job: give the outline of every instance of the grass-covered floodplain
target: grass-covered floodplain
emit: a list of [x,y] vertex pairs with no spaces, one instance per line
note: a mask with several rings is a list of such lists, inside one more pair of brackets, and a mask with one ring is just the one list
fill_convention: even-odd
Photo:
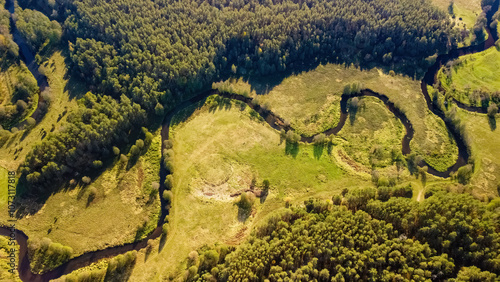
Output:
[[490,93],[500,90],[500,47],[492,47],[484,51],[473,54],[463,56],[444,67],[438,72],[438,77],[445,91],[461,102],[467,105],[480,106],[480,97],[474,94],[478,91]]
[[286,77],[275,77],[243,79],[234,79],[226,82],[225,85],[240,93],[246,92],[257,100],[259,104],[264,105],[289,122],[296,131],[305,135],[313,136],[337,124],[340,114],[340,98],[346,84],[360,83],[362,88],[367,88],[389,97],[391,101],[405,113],[415,129],[415,134],[410,144],[412,150],[423,157],[428,163],[438,170],[444,171],[456,162],[458,155],[458,149],[453,139],[449,134],[443,121],[428,109],[420,85],[420,81],[405,76],[385,74],[382,70],[378,69],[361,70],[358,68],[335,64],[320,65],[313,70],[290,75]]

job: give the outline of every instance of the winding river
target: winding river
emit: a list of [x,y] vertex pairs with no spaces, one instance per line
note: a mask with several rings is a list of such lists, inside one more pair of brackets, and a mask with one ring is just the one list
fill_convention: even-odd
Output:
[[[104,258],[115,256],[133,250],[139,250],[147,246],[147,240],[158,238],[161,234],[164,218],[168,213],[164,200],[160,197],[162,206],[160,218],[156,229],[147,237],[137,242],[86,253],[72,259],[53,270],[42,274],[31,273],[27,251],[27,237],[24,232],[4,226],[0,227],[0,235],[9,236],[14,235],[20,247],[18,268],[19,276],[22,281],[48,281],[59,277]],[[442,177],[449,177],[450,173],[467,163],[469,156],[468,149],[459,133],[455,131],[453,126],[445,119],[444,112],[434,106],[427,90],[427,86],[435,83],[438,70],[446,63],[463,55],[484,51],[492,46],[498,38],[496,31],[492,32],[487,27],[488,39],[482,44],[452,50],[447,54],[438,56],[434,65],[430,67],[421,82],[421,88],[428,107],[432,112],[445,121],[447,128],[452,134],[457,144],[459,151],[459,156],[455,164],[446,171],[442,172],[436,170],[423,161],[419,164],[422,166],[426,165],[430,174]],[[251,108],[258,112],[272,128],[279,130],[284,129],[290,131],[291,127],[285,125],[284,120],[272,112],[265,110],[258,105],[252,104],[252,99],[241,95],[220,92],[215,90],[211,90],[202,93],[176,106],[164,119],[161,134],[163,147],[163,141],[168,140],[170,123],[172,118],[176,113],[185,108],[199,102],[213,94],[218,94],[224,97],[244,102]],[[341,99],[341,114],[339,123],[334,127],[322,132],[326,135],[336,134],[342,129],[348,116],[347,105],[348,100],[353,97],[370,96],[381,100],[395,116],[399,118],[406,129],[406,133],[402,141],[402,154],[407,154],[411,153],[410,144],[414,134],[413,126],[404,113],[394,106],[387,96],[380,94],[369,89],[364,89],[360,93],[348,96],[344,94]],[[25,41],[21,38],[11,17],[12,31],[15,41],[19,45],[22,57],[37,80],[41,91],[48,86],[47,78],[38,72],[38,66],[35,62],[34,57]],[[160,173],[160,196],[165,189],[164,181],[168,173],[162,162]],[[467,110],[482,112],[481,108],[468,107],[457,102],[458,106]],[[493,5],[497,8],[491,10],[487,15],[489,25],[492,15],[498,8],[499,0]],[[8,0],[6,7],[10,12],[14,12],[13,0]],[[302,142],[309,143],[313,142],[313,137],[300,136]]]

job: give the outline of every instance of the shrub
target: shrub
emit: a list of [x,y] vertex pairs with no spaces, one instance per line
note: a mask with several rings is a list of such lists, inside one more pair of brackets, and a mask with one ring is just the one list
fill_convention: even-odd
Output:
[[113,146],[112,148],[114,155],[118,156],[119,154],[120,156],[120,149],[117,147]]
[[173,146],[173,144],[171,140],[166,140],[163,142],[163,146],[166,148],[164,149],[171,149]]
[[456,178],[458,182],[465,185],[466,184],[469,182],[473,172],[473,166],[470,164],[463,166],[458,169]]
[[291,143],[298,143],[300,140],[300,135],[290,130],[286,132],[286,140]]
[[89,190],[88,201],[89,203],[93,201],[96,198],[98,190],[94,187],[90,187]]
[[342,197],[339,195],[335,195],[332,197],[332,201],[334,205],[340,205],[342,200]]
[[159,116],[162,116],[164,113],[164,107],[159,103],[157,103],[154,110],[155,110],[155,114]]
[[90,184],[91,182],[91,178],[87,176],[83,176],[85,177],[82,177],[82,182],[86,184]]
[[165,190],[164,189],[162,196],[165,201],[167,205],[171,203],[173,197],[173,193],[171,191]]
[[315,145],[322,145],[324,144],[326,139],[326,135],[323,133],[321,133],[313,137],[313,141]]
[[98,160],[94,160],[96,161],[93,161],[93,167],[97,169],[101,168],[103,164],[102,161]]
[[236,204],[238,207],[244,211],[249,212],[251,211],[255,198],[253,194],[254,193],[249,193],[243,192],[240,197],[239,201]]
[[491,103],[488,107],[487,110],[487,114],[490,118],[494,118],[495,116],[498,112],[498,107],[495,103]]
[[171,190],[173,186],[173,176],[171,175],[167,175],[165,181],[164,180],[165,189],[167,190]]
[[126,155],[122,154],[120,156],[120,161],[124,163],[126,163],[128,161],[128,157]]

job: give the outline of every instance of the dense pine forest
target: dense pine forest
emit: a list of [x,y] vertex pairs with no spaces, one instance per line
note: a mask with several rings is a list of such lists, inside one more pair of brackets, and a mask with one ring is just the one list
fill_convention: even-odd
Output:
[[[211,85],[213,81],[233,75],[266,75],[278,72],[299,70],[322,62],[352,63],[363,66],[377,65],[413,76],[420,76],[433,61],[436,55],[456,46],[456,31],[444,13],[439,11],[426,1],[394,1],[390,0],[364,1],[117,1],[85,1],[67,1],[62,4],[48,3],[53,9],[52,17],[63,20],[63,41],[69,40],[73,72],[86,81],[97,94],[122,99],[134,109],[134,120],[140,120],[140,111],[151,113],[147,119],[155,118],[154,112],[161,114],[189,96]],[[123,106],[119,102],[117,106],[94,108],[87,98],[66,130],[50,135],[27,156],[23,169],[32,191],[49,192],[56,188],[56,182],[47,180],[67,181],[73,177],[86,175],[95,161],[102,162],[122,132],[130,132],[135,122],[115,118]],[[50,45],[57,34],[57,30],[45,35],[45,45]],[[89,111],[94,112],[93,118],[84,118]],[[29,1],[21,1],[20,6],[34,4]],[[42,48],[37,38],[34,49]],[[78,164],[71,161],[76,157],[81,158]],[[116,138],[108,139],[109,133]],[[81,130],[71,130],[72,126]]]

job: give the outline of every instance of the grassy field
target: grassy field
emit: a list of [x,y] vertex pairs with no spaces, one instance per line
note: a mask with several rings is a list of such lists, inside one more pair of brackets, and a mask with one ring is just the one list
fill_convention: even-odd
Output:
[[472,101],[477,103],[477,97],[475,98],[470,95],[475,90],[482,90],[490,93],[496,91],[500,90],[500,50],[494,47],[482,52],[461,57],[446,75],[447,72],[443,68],[439,71],[438,76],[444,89],[461,102],[470,105]]
[[459,114],[466,125],[466,129],[471,141],[471,147],[472,153],[475,158],[475,171],[470,185],[471,193],[480,199],[484,199],[484,197],[496,197],[498,194],[497,190],[500,183],[500,148],[499,144],[500,136],[500,130],[491,124],[499,125],[500,121],[500,116],[497,116],[494,122],[488,118],[485,114],[472,113],[460,109]]
[[353,117],[352,113],[344,127],[339,133],[338,137],[346,140],[346,142],[341,143],[348,155],[352,157],[355,161],[369,168],[374,164],[378,167],[386,167],[392,165],[391,150],[401,151],[401,141],[404,135],[405,130],[399,119],[393,115],[379,99],[372,97],[365,97],[360,100],[363,105],[359,109]]
[[455,163],[458,155],[458,149],[449,135],[445,126],[444,122],[427,109],[426,103],[420,88],[420,81],[398,75],[390,76],[377,69],[361,70],[356,68],[333,64],[319,65],[316,69],[283,78],[270,77],[265,80],[254,79],[247,81],[240,79],[232,82],[233,88],[239,91],[247,91],[262,104],[266,105],[279,115],[290,122],[293,128],[299,132],[308,135],[314,135],[337,124],[340,108],[340,99],[344,86],[356,82],[362,82],[362,87],[371,89],[387,96],[404,111],[415,129],[415,135],[410,145],[412,149],[424,157],[426,161],[437,169],[444,170]]
[[[296,204],[311,196],[327,197],[340,192],[342,188],[363,185],[369,185],[365,179],[353,174],[347,177],[348,173],[340,168],[329,154],[328,149],[320,150],[311,145],[302,144],[290,153],[286,153],[286,143],[280,139],[279,133],[263,122],[251,117],[250,109],[233,102],[230,107],[214,110],[207,106],[197,110],[189,119],[171,127],[171,137],[173,141],[175,154],[174,169],[174,198],[169,217],[169,234],[166,242],[159,252],[152,255],[145,262],[140,259],[131,277],[132,281],[152,281],[164,279],[167,273],[175,277],[180,262],[184,261],[190,251],[215,242],[224,242],[230,244],[238,244],[264,216],[277,208],[284,206],[286,197]],[[247,218],[240,214],[235,202],[238,198],[235,194],[250,188],[253,177],[258,187],[265,178],[270,181],[270,193],[265,199],[256,200],[252,214]]]

